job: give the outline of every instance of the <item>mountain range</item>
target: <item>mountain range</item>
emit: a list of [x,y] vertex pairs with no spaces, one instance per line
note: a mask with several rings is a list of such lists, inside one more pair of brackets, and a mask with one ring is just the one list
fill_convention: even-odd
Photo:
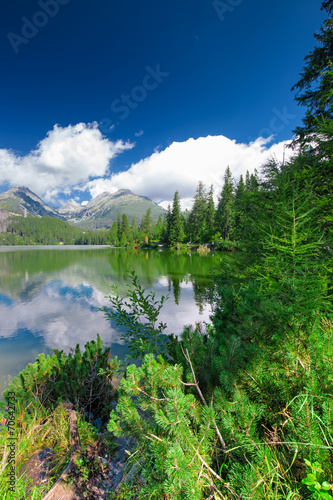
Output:
[[73,200],[63,206],[58,208],[49,206],[43,202],[40,198],[27,187],[18,186],[0,194],[0,210],[3,214],[22,215],[25,211],[30,214],[36,217],[47,216],[58,218],[64,220],[73,225],[83,228],[91,229],[110,228],[112,224],[117,218],[118,213],[122,214],[124,213],[128,216],[129,222],[134,216],[138,223],[148,208],[151,208],[151,216],[156,221],[161,214],[162,218],[166,211],[147,197],[134,194],[130,190],[122,189],[112,194],[104,192],[89,201],[87,205],[83,206]]

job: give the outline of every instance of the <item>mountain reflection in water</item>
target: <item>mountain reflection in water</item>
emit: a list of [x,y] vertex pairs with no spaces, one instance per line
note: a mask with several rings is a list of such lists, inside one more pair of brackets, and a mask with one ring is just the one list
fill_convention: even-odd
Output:
[[8,383],[8,375],[13,377],[40,353],[51,354],[54,347],[67,352],[78,343],[82,347],[99,333],[105,346],[111,346],[111,353],[122,358],[127,354],[126,346],[120,341],[121,329],[116,325],[105,320],[99,308],[110,303],[105,296],[111,293],[112,285],[116,284],[121,295],[125,296],[129,284],[128,273],[130,268],[135,271],[142,285],[147,291],[155,290],[157,299],[164,295],[169,295],[159,318],[168,324],[167,333],[181,333],[183,326],[198,321],[208,321],[211,310],[209,300],[210,270],[218,258],[211,254],[200,256],[195,252],[191,254],[179,254],[169,251],[139,251],[107,248],[85,247],[54,247],[48,248],[16,247],[10,248],[2,247],[0,253],[0,393]]

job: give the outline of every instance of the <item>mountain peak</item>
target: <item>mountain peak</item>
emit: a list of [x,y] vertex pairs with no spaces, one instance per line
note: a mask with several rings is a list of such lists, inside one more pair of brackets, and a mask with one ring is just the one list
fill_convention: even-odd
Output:
[[34,193],[28,188],[24,186],[16,186],[3,193],[0,194],[0,200],[3,204],[6,209],[14,213],[20,214],[26,209],[29,214],[36,216],[43,216],[47,215],[51,217],[55,217],[62,218],[55,210],[48,206],[44,204],[40,197]]
[[116,192],[112,194],[134,194],[128,189],[120,189]]
[[139,222],[149,207],[152,210],[151,215],[156,221],[159,215],[163,215],[166,211],[147,197],[138,195],[132,192],[128,189],[121,189],[112,194],[108,192],[103,192],[91,200],[87,205],[83,206],[72,200],[68,201],[65,205],[57,209],[48,206],[35,194],[28,188],[24,186],[17,186],[5,192],[0,194],[0,207],[11,212],[21,214],[26,209],[29,214],[40,217],[47,215],[51,217],[56,217],[67,221],[74,225],[88,229],[107,228],[111,227],[112,223],[117,219],[118,213],[125,214],[130,218],[134,217]]

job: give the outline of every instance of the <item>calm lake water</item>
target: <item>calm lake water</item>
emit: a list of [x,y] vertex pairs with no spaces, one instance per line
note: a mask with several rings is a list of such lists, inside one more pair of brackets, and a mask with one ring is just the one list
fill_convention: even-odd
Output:
[[120,340],[121,329],[103,318],[105,314],[97,308],[110,304],[106,296],[110,294],[112,285],[117,284],[121,295],[125,296],[128,283],[128,269],[133,268],[145,290],[155,290],[157,299],[163,295],[169,295],[159,318],[168,324],[167,333],[181,333],[183,326],[198,321],[208,321],[211,310],[207,292],[210,281],[210,270],[220,258],[211,254],[202,257],[196,252],[189,254],[179,254],[169,251],[139,251],[109,248],[83,247],[58,247],[0,247],[0,395],[11,379],[21,371],[29,362],[33,362],[39,353],[52,354],[52,349],[57,348],[67,352],[78,343],[82,348],[85,343],[100,334],[105,346],[111,346],[111,354],[124,358],[127,353],[126,347]]

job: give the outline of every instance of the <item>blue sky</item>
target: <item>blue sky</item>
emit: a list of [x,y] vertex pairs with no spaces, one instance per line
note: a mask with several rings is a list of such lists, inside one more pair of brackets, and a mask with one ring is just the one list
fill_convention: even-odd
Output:
[[[120,188],[127,188],[165,204],[171,199],[174,191],[179,188],[184,207],[188,205],[199,180],[215,184],[217,195],[228,163],[236,176],[260,165],[269,154],[281,156],[285,142],[292,137],[292,131],[300,123],[305,111],[296,105],[291,89],[303,66],[303,58],[314,46],[313,34],[318,31],[324,19],[319,2],[314,0],[300,0],[272,2],[265,0],[184,0],[178,1],[88,0],[3,0],[0,23],[2,74],[0,86],[0,191],[16,185],[26,185],[49,203],[59,204],[68,199],[87,200],[105,190],[112,192]],[[269,143],[264,140],[273,135]]]

